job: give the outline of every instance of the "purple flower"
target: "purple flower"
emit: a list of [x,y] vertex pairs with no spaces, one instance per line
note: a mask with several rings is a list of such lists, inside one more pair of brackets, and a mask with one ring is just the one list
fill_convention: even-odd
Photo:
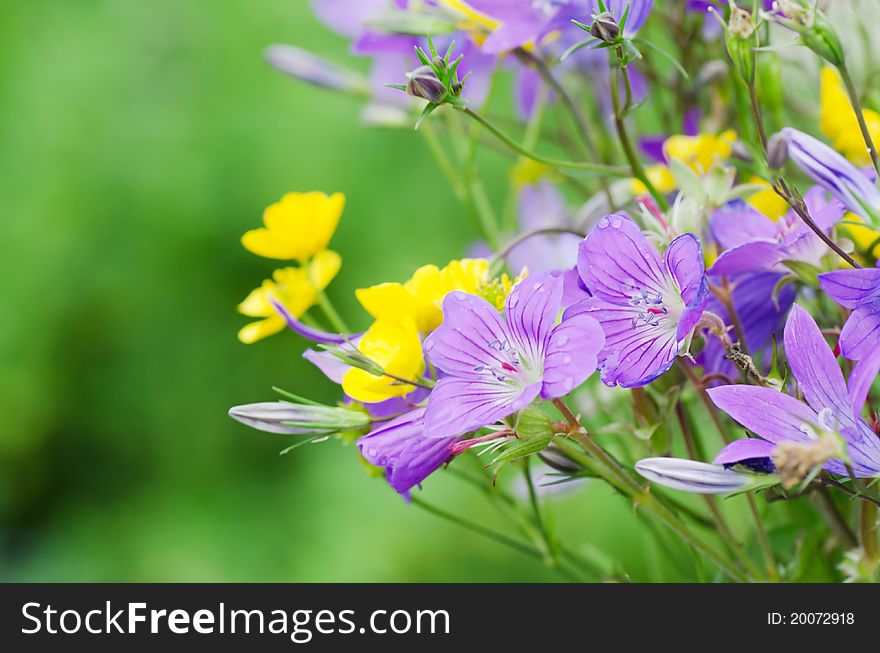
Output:
[[457,291],[447,294],[442,305],[444,321],[425,341],[424,349],[431,362],[447,375],[439,379],[429,398],[425,415],[425,434],[432,438],[444,438],[475,430],[494,423],[524,408],[537,397],[548,399],[563,396],[587,379],[596,368],[597,355],[605,342],[601,328],[593,318],[586,315],[573,316],[554,326],[562,306],[563,278],[546,273],[536,273],[519,282],[507,298],[504,317],[483,298]]
[[429,438],[424,435],[425,409],[420,408],[411,411],[389,422],[383,424],[358,440],[357,445],[364,458],[372,465],[385,468],[387,481],[399,494],[407,495],[410,489],[419,484],[452,457],[450,446],[459,438],[455,437],[437,438]]
[[[742,201],[735,201],[715,211],[710,222],[710,228],[716,241],[725,250],[708,271],[710,275],[729,276],[744,272],[768,270],[786,272],[785,261],[794,261],[806,263],[818,267],[822,259],[829,251],[827,245],[791,210],[781,220],[773,221]],[[827,233],[844,216],[845,208],[838,200],[826,198],[826,191],[820,187],[814,187],[803,196],[809,213],[820,229]]]
[[842,202],[847,209],[859,215],[872,218],[880,212],[880,192],[869,178],[837,152],[813,137],[792,128],[785,128],[781,132],[787,143],[789,157],[808,176]]
[[[708,391],[713,402],[741,425],[758,435],[762,440],[742,440],[726,445],[714,462],[731,466],[743,461],[766,461],[777,445],[786,442],[808,445],[816,441],[823,432],[839,433],[845,441],[854,472],[859,477],[870,477],[880,474],[880,440],[870,427],[853,409],[852,397],[835,358],[812,317],[800,306],[794,305],[787,321],[784,336],[785,351],[790,368],[807,403],[801,402],[786,394],[770,388],[742,385],[721,386]],[[826,463],[822,468],[842,476],[849,475],[843,461],[834,459]]]
[[601,219],[579,247],[578,268],[581,277],[593,297],[569,308],[565,316],[591,315],[599,321],[605,333],[605,347],[599,355],[603,383],[630,387],[646,385],[667,371],[686,346],[705,308],[708,298],[708,288],[699,239],[692,234],[683,234],[671,243],[662,257],[632,221],[623,214],[614,214]]
[[842,355],[857,362],[850,379],[850,390],[853,402],[853,409],[858,414],[867,398],[871,386],[880,372],[880,348],[877,343],[880,332],[880,268],[862,268],[830,272],[819,275],[820,287],[841,306],[853,310],[840,333],[839,345]]
[[[742,328],[747,349],[753,355],[764,355],[763,361],[767,362],[772,336],[777,333],[781,335],[785,318],[795,299],[797,289],[790,283],[779,289],[774,300],[773,294],[782,275],[772,271],[739,274],[729,278],[733,288],[732,302]],[[725,357],[727,352],[718,337],[708,336],[705,347],[696,358],[706,374],[719,373],[734,377],[738,374],[737,368]],[[728,325],[734,324],[724,304],[714,296],[710,296],[706,309],[719,316]]]

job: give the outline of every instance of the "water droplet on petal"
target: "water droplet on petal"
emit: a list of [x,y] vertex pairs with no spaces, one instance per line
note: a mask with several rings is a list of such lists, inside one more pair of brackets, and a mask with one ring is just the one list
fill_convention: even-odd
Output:
[[574,383],[573,378],[569,377],[567,377],[563,382],[563,387],[567,393],[568,392],[571,391],[573,387]]
[[566,365],[570,364],[572,359],[573,358],[569,355],[567,355],[563,357],[563,364]]
[[616,217],[612,220],[612,224],[611,222],[613,228],[620,228],[622,224],[622,222],[621,218],[617,217]]
[[569,341],[569,337],[565,335],[563,335],[558,338],[557,342],[559,346],[566,346]]
[[607,218],[603,217],[598,222],[598,227],[602,229],[607,228],[609,224],[609,220]]

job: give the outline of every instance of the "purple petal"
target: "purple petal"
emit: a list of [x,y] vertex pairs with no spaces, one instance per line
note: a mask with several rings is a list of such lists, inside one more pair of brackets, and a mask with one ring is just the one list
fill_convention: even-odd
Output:
[[505,343],[511,340],[510,334],[497,310],[485,300],[479,297],[459,291],[455,291],[446,295],[442,303],[443,323],[426,338],[424,345],[425,354],[434,365],[446,373],[476,380],[486,378],[480,370],[492,363],[500,365],[507,361],[494,343]]
[[576,266],[562,273],[563,285],[563,291],[562,308],[565,309],[581,301],[590,297],[590,294],[582,280]]
[[788,441],[807,443],[811,441],[804,431],[805,426],[817,425],[818,415],[809,406],[781,392],[769,388],[741,385],[727,385],[707,390],[713,403],[744,427],[764,439],[773,443]]
[[733,247],[722,253],[708,271],[709,275],[726,276],[731,276],[742,273],[755,272],[766,270],[773,270],[785,257],[776,241],[765,241],[754,241]]
[[872,354],[877,347],[878,339],[880,335],[880,307],[875,302],[855,309],[845,323],[841,332],[839,341],[842,354],[847,358],[853,360],[859,360]]
[[604,345],[605,338],[601,326],[596,320],[585,314],[580,314],[563,321],[553,329],[548,344],[544,366],[543,385],[541,389],[541,397],[545,399],[561,397],[584,382],[595,370],[598,362],[597,358]]
[[283,304],[272,298],[268,299],[276,312],[283,318],[290,329],[302,336],[317,343],[326,344],[335,344],[340,345],[360,338],[364,334],[340,334],[322,331],[308,326],[297,319],[289,312]]
[[762,439],[752,438],[743,438],[732,442],[726,445],[719,453],[713,461],[714,464],[723,465],[732,464],[747,460],[763,458],[769,458],[777,445]]
[[736,200],[714,211],[710,221],[710,229],[714,239],[723,250],[730,249],[757,240],[770,240],[775,241],[778,231],[778,227],[774,222],[752,207],[741,200]]
[[358,36],[363,29],[363,25],[365,21],[387,9],[387,0],[313,0],[311,4],[314,13],[321,22],[332,30],[343,36],[354,38]]
[[515,286],[506,301],[506,318],[509,330],[519,352],[526,355],[529,364],[535,369],[539,368],[544,357],[547,340],[559,314],[562,302],[563,283],[562,279],[549,273],[544,272],[529,275]]
[[749,483],[749,479],[745,476],[719,466],[686,459],[668,458],[647,458],[636,462],[635,469],[639,474],[651,481],[674,489],[701,494],[728,494],[741,489]]
[[472,380],[454,377],[446,377],[439,380],[433,389],[429,397],[425,415],[425,436],[431,438],[445,438],[470,432],[492,424],[512,414],[528,405],[539,394],[541,383],[536,383],[524,388],[517,385],[491,379]]
[[662,296],[668,285],[663,264],[657,251],[632,221],[623,214],[613,214],[602,218],[579,246],[578,269],[589,290],[598,297],[606,301],[616,303],[628,303],[632,297],[647,289]]
[[812,317],[796,303],[789,314],[784,333],[784,344],[788,363],[806,400],[817,413],[826,407],[834,409],[836,418],[843,424],[852,424],[853,418],[849,396],[843,376],[836,359]]
[[855,309],[867,302],[872,301],[880,295],[880,268],[862,268],[842,270],[824,273],[819,275],[820,287],[833,299],[840,305],[850,309]]
[[875,348],[870,354],[856,363],[850,376],[848,387],[854,415],[859,416],[868,397],[870,390],[880,371],[880,348]]
[[342,361],[336,356],[328,351],[322,351],[311,349],[306,349],[302,356],[314,365],[330,380],[341,386],[345,373],[352,368]]
[[[552,271],[569,268],[576,264],[577,256],[577,246],[581,239],[576,234],[548,234],[533,236],[517,245],[506,257],[510,268],[517,272],[526,266],[531,272]],[[556,186],[546,181],[533,185],[526,186],[520,191],[518,205],[518,215],[521,233],[549,227],[563,227],[569,223],[571,215],[564,197]]]
[[668,325],[652,326],[648,324],[634,324],[634,320],[642,313],[638,307],[616,305],[592,297],[569,308],[564,315],[564,320],[572,319],[576,315],[585,314],[594,318],[601,324],[605,337],[605,346],[599,355],[602,382],[610,386],[635,387],[646,385],[666,372],[672,365],[679,351],[676,330]]
[[386,477],[390,485],[399,493],[404,494],[421,482],[451,458],[450,447],[458,438],[429,439],[423,435],[425,409],[416,409],[375,429],[371,432],[358,440],[357,445],[365,459],[371,464],[386,469]]
[[699,295],[705,291],[706,283],[702,252],[699,239],[692,234],[687,233],[673,240],[664,253],[664,262],[679,290],[682,298],[686,304],[693,302]]

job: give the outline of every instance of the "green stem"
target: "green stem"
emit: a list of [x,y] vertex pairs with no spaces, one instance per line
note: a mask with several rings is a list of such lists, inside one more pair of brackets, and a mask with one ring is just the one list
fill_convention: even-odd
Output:
[[465,188],[456,168],[447,153],[443,148],[433,128],[431,121],[425,121],[419,131],[424,135],[426,143],[441,171],[444,175],[452,188],[453,192],[460,201],[464,201],[466,194]]
[[[625,123],[626,109],[620,103],[617,75],[611,74],[611,94],[614,113],[614,122],[619,139],[633,176],[644,185],[662,211],[668,211],[669,206],[664,196],[657,190],[649,179],[639,158],[636,153],[626,127]],[[629,83],[628,73],[625,66],[621,66],[622,73],[627,87]]]
[[541,536],[542,547],[544,550],[548,566],[555,567],[558,563],[556,551],[556,547],[543,519],[539,500],[529,468],[528,458],[526,458],[523,466],[525,479],[528,490],[530,504],[533,514],[535,523]]
[[[643,487],[600,446],[596,444],[580,424],[579,420],[562,400],[556,399],[552,401],[571,427],[568,436],[601,464],[606,471],[603,476],[630,498],[636,505],[644,508],[676,534],[691,545],[694,549],[736,581],[744,582],[749,579],[738,566],[695,534],[649,490]],[[563,438],[557,444],[577,461],[589,466],[590,458],[579,451],[577,447],[570,447]]]
[[320,288],[313,282],[316,293],[316,297],[319,305],[334,329],[343,334],[347,333],[351,333],[344,321],[340,316],[333,306],[323,289]]
[[878,530],[878,507],[872,503],[866,502],[860,503],[860,538],[863,550],[866,558],[874,562],[880,560],[880,551],[878,551],[877,528]]
[[855,112],[860,130],[868,150],[874,167],[878,174],[880,174],[880,160],[871,135],[864,117],[859,96],[848,68],[845,64],[838,67],[840,73],[848,94],[850,102]]
[[563,169],[577,170],[618,177],[626,177],[629,173],[628,169],[617,166],[584,162],[577,162],[555,159],[532,152],[524,148],[496,128],[479,114],[465,106],[457,109],[484,127],[510,149],[516,153],[548,166]]

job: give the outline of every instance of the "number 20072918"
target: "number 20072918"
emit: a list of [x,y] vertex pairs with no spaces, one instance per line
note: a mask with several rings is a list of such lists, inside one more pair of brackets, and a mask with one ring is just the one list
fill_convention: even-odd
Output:
[[767,614],[767,623],[770,625],[852,625],[855,621],[854,613],[850,612],[795,612],[787,613],[771,612]]

